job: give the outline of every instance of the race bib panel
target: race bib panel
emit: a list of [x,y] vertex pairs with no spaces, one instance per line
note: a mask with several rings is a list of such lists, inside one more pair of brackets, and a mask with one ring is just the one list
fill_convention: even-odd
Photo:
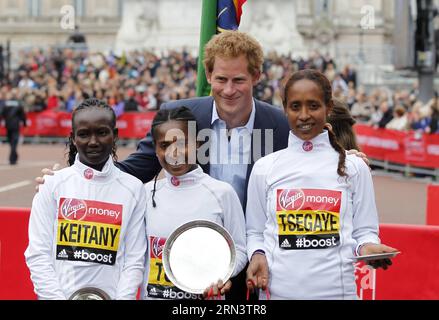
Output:
[[290,250],[323,249],[335,247],[339,245],[340,241],[340,222],[339,224],[342,192],[340,191],[317,189],[278,189],[276,192],[276,215],[278,227],[279,245],[281,249]]
[[123,207],[122,205],[97,201],[68,198],[61,198],[59,203],[58,214],[56,260],[64,260],[90,262],[114,266],[119,246]]
[[148,280],[146,291],[148,292],[148,296],[163,299],[200,299],[199,295],[186,292],[174,286],[174,284],[166,277],[162,259],[162,253],[167,239],[158,237],[151,236],[149,237],[150,253],[150,264]]

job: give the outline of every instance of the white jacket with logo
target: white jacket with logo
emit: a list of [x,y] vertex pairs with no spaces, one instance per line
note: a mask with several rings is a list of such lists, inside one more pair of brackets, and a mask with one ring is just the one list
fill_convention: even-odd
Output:
[[92,169],[81,163],[77,157],[74,165],[56,172],[54,176],[45,176],[45,182],[33,199],[29,225],[29,245],[25,253],[26,262],[29,268],[36,293],[39,299],[68,299],[76,290],[86,287],[93,287],[103,290],[113,299],[135,299],[144,274],[144,256],[146,251],[145,216],[146,201],[143,185],[139,180],[119,170],[113,163],[110,157],[101,172]]
[[198,296],[180,290],[166,279],[162,263],[162,251],[166,240],[176,228],[185,223],[195,220],[206,220],[214,222],[224,227],[230,234],[234,240],[236,251],[236,266],[232,277],[238,274],[245,266],[247,262],[246,252],[245,227],[244,214],[237,194],[229,184],[215,179],[206,174],[199,167],[194,170],[179,177],[174,177],[165,171],[166,178],[157,181],[154,199],[157,207],[153,208],[152,199],[154,180],[145,185],[147,197],[146,221],[149,239],[148,256],[144,282],[142,288],[142,298],[147,299],[161,299],[165,298],[180,299],[198,299]]
[[[272,299],[356,299],[356,290],[353,259],[357,246],[366,243],[379,243],[378,232],[378,220],[371,174],[367,165],[359,158],[354,155],[346,155],[346,165],[348,178],[340,177],[337,173],[339,155],[330,144],[327,130],[305,146],[303,141],[290,132],[289,143],[287,148],[264,157],[255,163],[249,182],[246,217],[247,229],[247,252],[250,259],[255,250],[261,249],[265,251],[269,267],[269,288]],[[266,296],[261,291],[261,299]]]

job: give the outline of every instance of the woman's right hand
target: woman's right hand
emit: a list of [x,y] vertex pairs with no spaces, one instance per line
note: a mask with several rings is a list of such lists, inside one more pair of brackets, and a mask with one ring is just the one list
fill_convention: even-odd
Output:
[[249,291],[253,292],[255,288],[260,288],[258,289],[266,290],[268,283],[269,278],[269,274],[268,263],[265,254],[256,252],[252,257],[249,265],[246,272],[246,278],[247,287]]
[[219,280],[215,285],[214,283],[203,292],[203,298],[205,299],[209,299],[211,298],[215,299],[215,297],[222,296],[229,292],[232,286],[232,282],[229,280],[224,284],[222,280]]
[[37,177],[36,176],[35,181],[36,184],[35,189],[37,193],[39,190],[39,186],[43,184],[44,184],[44,175],[54,175],[54,171],[56,171],[60,169],[61,168],[60,164],[56,163],[55,162],[52,169],[46,168],[42,169],[42,176]]

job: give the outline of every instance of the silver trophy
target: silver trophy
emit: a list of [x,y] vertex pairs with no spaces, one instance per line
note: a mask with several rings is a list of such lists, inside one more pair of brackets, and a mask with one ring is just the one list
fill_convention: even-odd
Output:
[[174,230],[167,240],[163,252],[163,265],[167,276],[175,286],[184,291],[195,294],[202,294],[206,288],[220,279],[226,283],[231,276],[235,268],[236,262],[236,250],[234,242],[229,232],[220,225],[211,221],[201,220],[195,220],[184,224]]
[[70,300],[109,300],[111,299],[109,295],[104,291],[100,289],[92,287],[87,287],[78,290],[71,295],[69,299]]

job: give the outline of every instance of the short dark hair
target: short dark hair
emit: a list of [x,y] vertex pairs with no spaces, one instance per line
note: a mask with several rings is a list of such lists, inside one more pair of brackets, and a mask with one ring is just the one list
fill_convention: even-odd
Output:
[[[116,127],[116,116],[114,111],[108,104],[101,100],[94,98],[89,98],[80,103],[74,110],[72,114],[72,133],[75,129],[74,122],[77,113],[83,110],[93,108],[97,108],[109,112],[111,119],[111,123],[110,125],[112,130],[115,131]],[[67,160],[69,166],[73,165],[77,152],[77,150],[74,144],[71,136],[70,135],[68,145],[69,149],[68,156],[68,162]],[[112,151],[112,157],[114,161],[117,161],[117,154],[116,156],[117,147],[114,143]]]
[[194,115],[189,108],[185,107],[186,106],[182,106],[177,108],[171,109],[162,109],[158,111],[153,120],[151,127],[151,134],[155,142],[156,138],[156,128],[160,125],[169,121],[182,121],[187,123],[191,121],[195,123],[198,132],[198,126]]

